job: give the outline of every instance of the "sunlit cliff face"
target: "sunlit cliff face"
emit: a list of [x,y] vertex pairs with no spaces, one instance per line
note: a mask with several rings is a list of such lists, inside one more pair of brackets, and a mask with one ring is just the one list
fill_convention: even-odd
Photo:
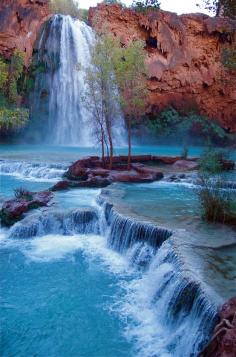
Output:
[[231,48],[235,45],[236,39],[234,32],[236,27],[236,21],[220,18],[214,18],[201,14],[192,14],[179,16],[173,13],[162,11],[146,14],[136,13],[129,9],[123,9],[118,5],[108,6],[100,4],[95,8],[90,9],[89,18],[91,25],[97,29],[105,28],[119,38],[124,45],[129,41],[137,39],[142,40],[146,43],[148,74],[147,83],[149,91],[148,101],[148,112],[153,114],[167,107],[172,106],[182,109],[190,109],[194,108],[213,119],[217,119],[228,131],[236,132],[236,75],[225,68],[221,61],[221,55],[223,48]]

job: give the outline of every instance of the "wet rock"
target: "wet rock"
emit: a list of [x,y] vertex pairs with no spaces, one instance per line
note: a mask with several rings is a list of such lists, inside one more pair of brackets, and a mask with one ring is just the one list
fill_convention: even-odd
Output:
[[114,182],[132,182],[136,183],[147,182],[152,182],[163,178],[163,174],[155,170],[144,165],[143,162],[152,162],[154,158],[150,155],[141,155],[137,156],[132,156],[131,161],[132,163],[131,170],[127,170],[127,156],[115,156],[113,159],[113,169],[111,170],[107,169],[106,164],[110,161],[105,157],[105,165],[99,157],[93,156],[82,159],[77,161],[71,165],[65,175],[66,180],[60,182],[53,186],[52,191],[60,190],[77,187],[95,187],[100,188],[105,187]]
[[180,160],[176,161],[173,165],[174,170],[175,169],[182,170],[196,170],[200,167],[199,166],[198,162],[189,160]]
[[33,209],[45,206],[49,203],[53,196],[52,192],[48,191],[44,191],[40,192],[35,193],[31,192],[26,192],[22,194],[20,198],[17,198],[4,202],[0,212],[0,216],[2,224],[8,226],[12,225],[23,218],[25,213]]
[[226,303],[224,304],[219,313],[220,321],[218,325],[215,328],[213,336],[209,344],[208,345],[199,357],[236,357],[236,296]]

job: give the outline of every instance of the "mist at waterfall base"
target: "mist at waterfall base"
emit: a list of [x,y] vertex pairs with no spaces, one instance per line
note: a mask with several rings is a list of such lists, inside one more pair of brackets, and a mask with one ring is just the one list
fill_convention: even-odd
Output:
[[[92,114],[84,100],[84,95],[89,96],[89,92],[85,80],[86,70],[91,64],[91,49],[94,47],[96,39],[93,30],[83,22],[73,19],[69,16],[55,15],[45,24],[35,50],[34,61],[36,65],[35,90],[31,96],[32,106],[30,130],[28,135],[28,139],[34,142],[41,141],[48,144],[65,145],[71,145],[85,147],[91,147],[95,145],[97,139],[94,135],[94,119]],[[113,120],[114,124],[113,128],[114,146],[121,146],[127,144],[124,119],[118,102],[113,99],[115,95],[111,95],[112,106],[116,108]],[[94,99],[93,97],[86,99],[86,103],[93,103]]]

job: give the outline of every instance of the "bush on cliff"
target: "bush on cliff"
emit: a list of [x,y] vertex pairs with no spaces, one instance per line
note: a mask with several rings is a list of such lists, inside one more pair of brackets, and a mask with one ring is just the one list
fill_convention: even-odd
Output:
[[160,2],[157,0],[134,0],[132,4],[132,8],[137,11],[140,12],[145,12],[149,10],[156,10],[160,9]]
[[189,145],[193,143],[193,138],[196,143],[196,137],[201,142],[201,137],[204,142],[218,141],[222,141],[226,139],[227,135],[223,129],[215,122],[204,116],[200,115],[193,111],[191,111],[188,113],[182,113],[173,108],[168,109],[163,111],[156,117],[151,119],[148,124],[151,131],[159,140],[164,138],[165,140],[169,138],[173,140],[177,143],[180,142],[185,150],[185,152]]
[[51,12],[55,14],[69,15],[76,18],[80,18],[80,11],[78,7],[74,1],[72,0],[49,0],[49,7]]
[[4,136],[13,131],[17,131],[26,125],[29,117],[29,111],[25,108],[19,107],[17,104],[19,96],[18,93],[20,89],[19,81],[23,78],[24,62],[24,54],[18,50],[15,50],[10,59],[11,60],[6,61],[0,58],[0,136]]

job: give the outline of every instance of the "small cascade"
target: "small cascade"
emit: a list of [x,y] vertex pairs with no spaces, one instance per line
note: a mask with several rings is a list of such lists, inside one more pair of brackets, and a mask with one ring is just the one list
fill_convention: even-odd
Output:
[[164,228],[156,226],[146,222],[140,222],[137,220],[125,217],[119,213],[114,210],[110,204],[104,203],[104,214],[103,219],[105,219],[105,226],[108,226],[109,233],[108,234],[108,245],[113,249],[121,253],[123,253],[133,246],[135,244],[139,242],[147,243],[156,250],[164,241],[171,236],[172,232]]
[[[164,228],[158,227],[146,222],[140,222],[132,218],[126,218],[115,210],[112,204],[106,203],[101,196],[99,199],[102,209],[100,228],[102,232],[106,226],[107,244],[113,249],[126,256],[130,264],[143,272],[137,282],[127,287],[128,302],[121,303],[120,313],[133,318],[136,322],[129,332],[133,339],[140,341],[139,352],[138,356],[196,357],[207,343],[217,321],[217,309],[204,286],[190,270],[184,264],[183,260],[172,243],[172,232]],[[140,336],[145,330],[149,331],[148,342],[142,340],[145,336]],[[146,319],[151,313],[152,319]]]
[[101,234],[106,240],[107,246],[123,255],[130,265],[137,273],[131,280],[124,282],[125,293],[115,308],[125,320],[132,321],[127,326],[127,333],[130,339],[134,340],[137,345],[137,357],[163,356],[174,357],[197,357],[210,338],[218,317],[216,305],[211,301],[209,291],[185,262],[175,245],[173,232],[146,222],[140,222],[132,218],[128,218],[117,212],[113,204],[105,202],[101,195],[98,200],[100,205],[98,209],[78,209],[66,213],[49,210],[32,214],[16,224],[9,230],[8,237],[12,239],[23,239],[54,234],[64,235],[66,240],[70,235],[83,234]]
[[[127,286],[127,292],[128,298],[121,306],[121,311],[125,314],[129,312],[136,322],[129,332],[129,335],[139,340],[140,348],[138,356],[150,356],[193,357],[197,357],[207,343],[211,335],[218,318],[216,306],[211,302],[201,283],[197,281],[196,277],[184,270],[182,264],[173,252],[173,247],[170,238],[161,247],[155,255],[150,254],[150,249],[144,260],[140,254],[144,250],[137,246],[136,263],[142,262],[150,259],[149,263],[141,277],[130,287]],[[148,331],[149,339],[147,339],[143,331]],[[145,252],[147,252],[147,247],[145,247]]]
[[53,212],[36,213],[30,215],[20,222],[16,223],[10,230],[8,234],[9,238],[24,238],[22,239],[52,234],[70,235],[77,234],[87,234],[91,233],[98,234],[99,232],[99,225],[98,216],[96,211],[91,209],[75,210],[69,213]]
[[[82,21],[72,19],[70,16],[54,15],[50,20],[43,30],[38,46],[38,50],[37,61],[44,70],[40,71],[37,76],[34,97],[34,105],[32,117],[44,116],[44,121],[47,128],[47,142],[57,144],[87,146],[93,146],[94,142],[92,125],[93,119],[84,102],[83,98],[87,93],[85,81],[85,69],[90,65],[91,49],[95,43],[95,35],[92,29]],[[124,119],[119,110],[117,116],[114,121],[116,125],[114,129],[114,133],[115,145],[119,146],[125,143]],[[89,103],[94,100],[90,97]]]
[[10,175],[26,179],[43,179],[56,181],[54,180],[60,180],[62,176],[66,170],[66,165],[57,164],[37,163],[33,163],[18,161],[0,161],[0,175]]

